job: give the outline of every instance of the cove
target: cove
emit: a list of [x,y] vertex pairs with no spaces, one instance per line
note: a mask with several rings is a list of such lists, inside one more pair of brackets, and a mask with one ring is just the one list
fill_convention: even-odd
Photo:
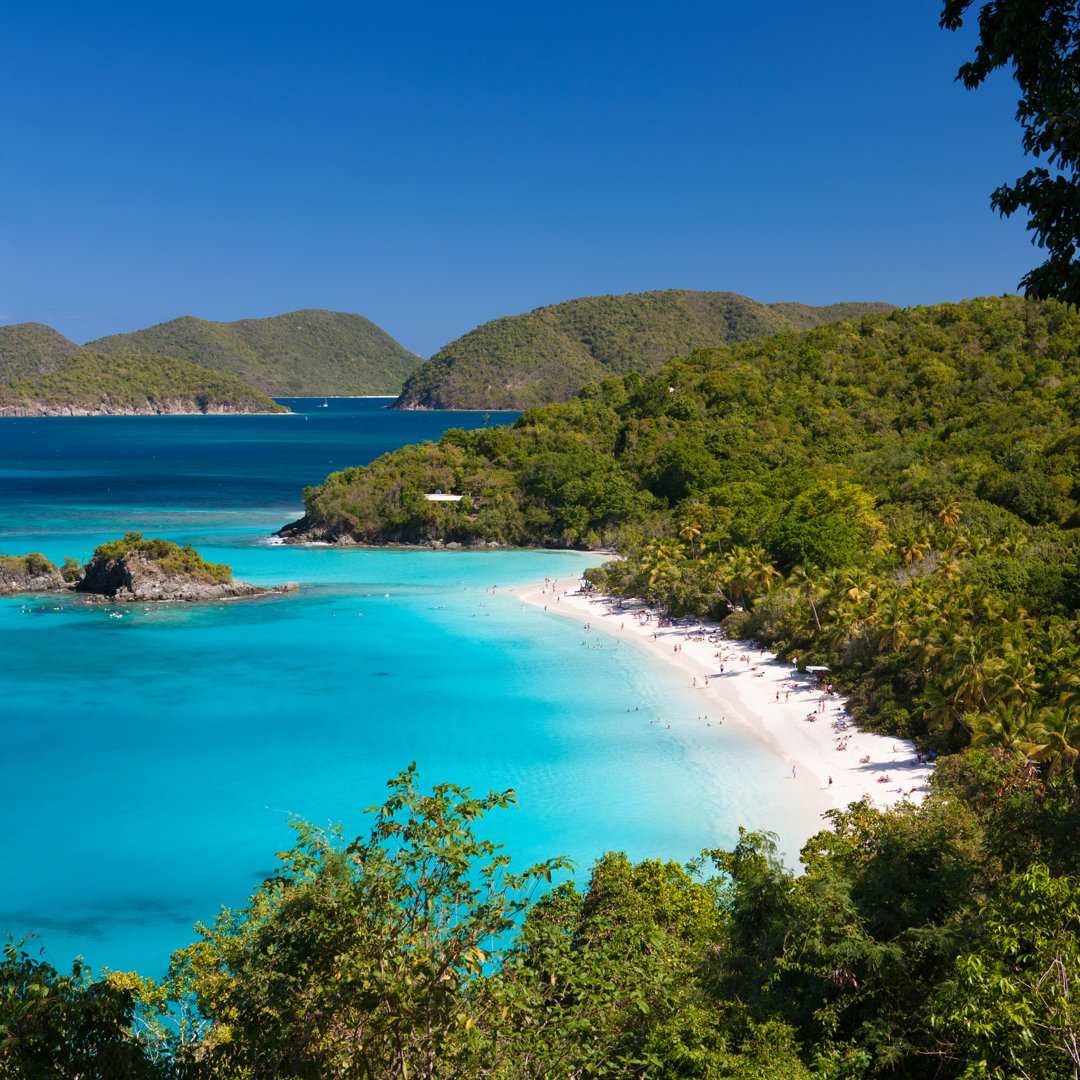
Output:
[[450,427],[483,424],[484,415],[392,413],[369,401],[335,402],[296,417],[92,418],[1,421],[0,550],[85,558],[95,544],[131,529],[195,544],[209,560],[230,563],[238,577],[258,583],[301,581],[298,592],[231,604],[110,608],[58,599],[0,599],[0,648],[5,659],[0,805],[10,859],[0,887],[0,932],[32,939],[60,969],[78,952],[92,965],[160,974],[171,951],[194,939],[190,925],[240,903],[274,867],[274,853],[291,844],[288,815],[342,825],[349,836],[367,831],[363,809],[383,800],[386,780],[415,760],[424,786],[447,780],[479,790],[515,788],[521,805],[489,816],[481,831],[507,846],[517,866],[562,853],[576,860],[582,871],[604,850],[679,860],[735,841],[739,825],[779,827],[789,852],[815,825],[785,819],[782,764],[757,742],[696,723],[700,706],[677,672],[611,639],[514,600],[507,587],[557,577],[571,583],[597,556],[555,551],[418,551],[288,547],[268,543],[268,533],[300,513],[299,489],[336,469]]

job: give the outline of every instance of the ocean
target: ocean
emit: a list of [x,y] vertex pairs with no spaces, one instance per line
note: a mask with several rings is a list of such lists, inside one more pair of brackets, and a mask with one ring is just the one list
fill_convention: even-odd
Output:
[[740,826],[777,828],[790,859],[813,828],[785,807],[786,762],[731,727],[704,727],[699,703],[682,674],[638,649],[512,598],[508,586],[576,578],[598,558],[587,553],[539,550],[425,551],[283,546],[270,543],[270,533],[302,514],[301,490],[335,469],[368,462],[399,445],[439,436],[444,429],[508,422],[514,414],[392,412],[377,399],[285,399],[296,415],[256,417],[125,417],[0,419],[0,552],[86,560],[95,545],[131,530],[195,545],[207,559],[232,565],[236,577],[261,584],[301,582],[296,592],[219,605],[89,606],[68,598],[1,597],[0,820],[7,855],[0,879],[0,929],[65,970],[77,953],[93,966],[160,975],[172,951],[195,939],[191,924],[238,905],[275,869],[275,853],[291,846],[290,816],[343,827],[348,837],[367,833],[364,809],[384,801],[387,781],[415,760],[424,787],[448,780],[482,792],[514,788],[520,806],[492,813],[478,831],[505,845],[517,868],[559,854],[573,858],[583,882],[594,859],[613,848],[632,857],[688,860],[702,849],[734,844]]

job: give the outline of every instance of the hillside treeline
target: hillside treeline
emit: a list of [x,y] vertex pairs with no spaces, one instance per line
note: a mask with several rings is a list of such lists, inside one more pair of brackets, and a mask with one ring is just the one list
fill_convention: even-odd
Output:
[[704,346],[721,345],[793,329],[804,329],[834,320],[893,308],[885,303],[841,303],[819,308],[799,303],[764,304],[735,293],[672,289],[630,294],[584,297],[489,321],[443,347],[407,377],[396,408],[516,410],[571,399],[585,383],[633,371],[652,374],[665,362]]
[[275,396],[396,394],[405,378],[421,361],[370,320],[356,314],[308,309],[266,318],[220,322],[185,316],[134,332],[110,335],[87,343],[85,348],[118,357],[153,353],[182,359],[235,376],[266,393]]
[[[171,363],[184,362],[246,384],[248,393],[283,396],[397,394],[406,376],[422,361],[365,317],[347,313],[308,309],[266,318],[219,322],[185,316],[141,330],[107,336],[79,346],[48,326],[34,322],[0,326],[0,385],[60,372],[72,356],[87,354],[112,357],[118,366],[143,364],[149,357],[169,358]],[[184,392],[182,382],[168,391],[175,395]]]

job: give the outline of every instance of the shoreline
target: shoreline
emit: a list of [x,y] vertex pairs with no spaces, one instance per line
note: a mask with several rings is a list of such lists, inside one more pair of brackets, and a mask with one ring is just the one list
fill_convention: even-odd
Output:
[[578,620],[591,630],[602,630],[617,640],[644,650],[685,674],[688,689],[702,696],[702,710],[718,725],[732,725],[774,754],[792,782],[789,810],[810,820],[866,797],[879,809],[924,800],[933,766],[925,758],[920,762],[913,742],[857,729],[847,715],[844,698],[815,685],[814,675],[803,673],[752,642],[723,639],[718,624],[688,618],[657,626],[658,614],[642,602],[580,592],[578,579],[547,580],[543,585],[509,587],[506,592],[525,603],[561,617]]

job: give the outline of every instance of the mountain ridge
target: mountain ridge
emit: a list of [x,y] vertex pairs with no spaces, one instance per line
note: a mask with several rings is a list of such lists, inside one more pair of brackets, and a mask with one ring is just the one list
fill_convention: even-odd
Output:
[[155,353],[187,360],[237,377],[272,396],[302,396],[323,395],[358,396],[398,392],[408,374],[423,361],[370,320],[361,315],[317,309],[302,309],[266,318],[221,322],[184,316],[129,333],[109,335],[85,343],[85,349],[116,356]]
[[882,302],[850,302],[818,307],[795,302],[764,304],[737,293],[673,289],[628,294],[581,297],[489,321],[449,343],[408,376],[394,409],[521,409],[570,399],[584,385],[610,375],[651,374],[667,361],[701,348],[735,343],[788,330],[808,329],[840,319],[894,310],[896,306]]

